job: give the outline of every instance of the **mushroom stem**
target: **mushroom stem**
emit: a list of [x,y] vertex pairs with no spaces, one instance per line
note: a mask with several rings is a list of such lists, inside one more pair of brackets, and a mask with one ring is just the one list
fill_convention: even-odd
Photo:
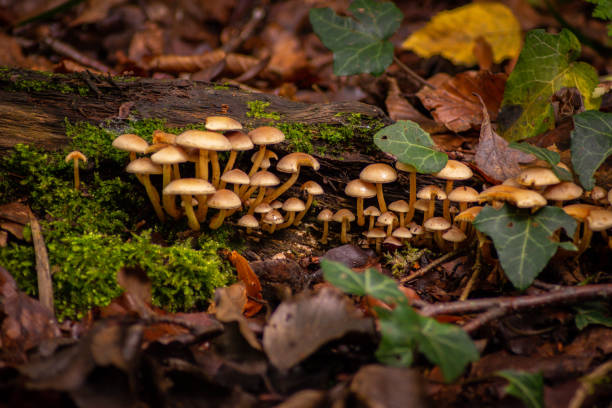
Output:
[[227,210],[221,209],[217,215],[212,219],[209,225],[209,228],[213,230],[217,229],[221,226],[226,215]]
[[433,235],[434,235],[434,240],[436,244],[440,250],[444,250],[446,246],[445,242],[442,237],[442,232],[440,231],[435,231]]
[[197,163],[196,164],[196,177],[208,181],[208,151],[206,150],[199,150],[199,159]]
[[348,243],[347,235],[347,231],[348,221],[346,218],[342,220],[341,235],[341,243],[345,244]]
[[153,206],[155,211],[158,218],[161,222],[165,221],[165,216],[162,208],[160,204],[160,199],[159,195],[157,191],[153,186],[150,181],[149,175],[142,175],[141,179],[146,191],[149,198]]
[[376,246],[375,248],[376,252],[380,254],[381,252],[381,246],[382,238],[376,238],[375,241]]
[[[463,212],[463,211],[467,210],[468,206],[468,203],[466,202],[460,202],[460,209],[459,213]],[[466,232],[467,226],[467,221],[462,221],[460,224],[460,229],[464,232]]]
[[[228,160],[222,174],[224,174],[233,169],[233,167],[237,157],[237,151],[235,150],[231,150],[230,153]],[[219,189],[224,189],[227,182],[221,181],[219,185]]]
[[200,231],[200,225],[196,217],[191,201],[192,197],[188,194],[183,194],[185,195],[180,195],[184,206],[185,214],[188,220],[188,224],[191,229],[195,231]]
[[375,220],[375,216],[371,215],[369,218],[369,225],[368,230],[372,230],[374,228]]
[[416,172],[410,172],[410,176],[409,181],[410,181],[409,204],[409,208],[408,212],[406,216],[405,222],[408,223],[413,219],[415,211],[416,194]]
[[432,195],[429,201],[428,205],[428,209],[426,213],[424,214],[424,218],[423,222],[433,217],[435,210],[435,197]]
[[181,177],[179,168],[178,163],[175,163],[171,166],[173,166],[173,180],[179,180]]
[[206,195],[197,195],[196,198],[198,200],[198,204],[196,212],[196,217],[199,222],[203,222],[206,218],[208,210],[207,199],[208,201],[208,196]]
[[[239,196],[240,185],[238,184],[234,184],[233,190],[236,195]],[[225,184],[226,183],[222,181],[220,185],[220,189],[223,189]]]
[[399,215],[399,226],[401,227],[405,227],[405,213],[400,212]]
[[386,236],[389,237],[392,235],[394,223],[393,222],[391,223],[387,226],[387,229]]
[[298,226],[303,218],[305,216],[309,209],[312,204],[314,197],[312,194],[308,194],[308,196],[307,200],[305,204],[305,209],[298,213],[295,218],[294,225]]
[[589,246],[591,241],[592,235],[592,231],[589,224],[588,220],[585,220],[584,225],[583,235],[581,240],[577,254],[577,257],[584,253]]
[[387,208],[384,197],[381,183],[376,183],[377,198],[378,200],[379,206],[381,213],[387,212]]
[[294,222],[295,216],[295,211],[289,211],[288,213],[288,217],[287,221],[283,222],[283,223],[278,225],[277,228],[278,230],[286,228],[290,226]]
[[448,199],[448,195],[449,195],[453,188],[453,180],[446,180],[446,185],[445,192],[447,196],[443,203],[443,216],[446,220],[450,222],[450,200]]
[[258,187],[259,186],[250,186],[246,185],[242,187],[247,187],[247,190],[242,193],[244,194],[239,195],[240,199],[243,201],[249,200],[248,199],[253,193]]
[[362,227],[365,223],[365,218],[363,212],[363,198],[361,197],[357,197],[357,224]]
[[211,164],[212,174],[211,185],[212,183],[215,188],[218,188],[220,179],[220,167],[218,159],[218,155],[216,151],[212,150],[210,151],[209,152],[209,156]]
[[74,182],[75,190],[79,191],[80,185],[79,168],[78,159],[75,158],[73,161],[74,171]]
[[137,156],[136,157],[136,152],[132,152],[134,151],[130,152],[129,153],[130,162],[136,160]]
[[[162,199],[163,207],[170,216],[176,219],[179,218],[180,215],[177,208],[176,209],[175,197],[174,195],[164,194]],[[163,189],[172,181],[171,164],[163,164]]]
[[260,148],[253,162],[252,168],[251,169],[248,174],[249,176],[250,177],[257,172],[258,169],[265,156],[266,149],[266,145],[260,145]]
[[284,183],[276,189],[268,196],[266,197],[265,202],[270,203],[281,195],[286,191],[298,180],[299,174],[299,169],[298,167],[298,171],[294,173],[292,173],[291,177]]
[[328,233],[329,226],[328,225],[328,221],[324,221],[323,232],[322,238],[321,238],[320,242],[323,244],[327,244],[328,240],[327,241]]
[[248,214],[251,215],[254,213],[255,207],[260,204],[263,200],[265,193],[266,188],[262,186],[260,188],[259,186],[259,191],[257,196],[255,200],[249,208]]

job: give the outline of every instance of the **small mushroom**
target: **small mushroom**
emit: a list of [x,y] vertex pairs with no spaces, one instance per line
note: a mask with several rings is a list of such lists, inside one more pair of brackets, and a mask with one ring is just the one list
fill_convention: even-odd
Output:
[[[591,211],[600,209],[598,207],[590,204],[580,203],[568,205],[563,207],[564,212],[574,218],[578,223],[573,239],[573,243],[580,248],[582,240],[580,238],[580,226],[583,225],[583,237],[590,235],[591,231],[587,231],[588,227],[586,224],[587,218]],[[588,245],[584,248],[588,247]]]
[[122,134],[113,140],[112,146],[120,150],[129,152],[130,161],[136,160],[136,153],[144,154],[146,149],[149,145],[145,140],[138,136],[134,134]]
[[265,194],[267,188],[276,186],[281,182],[276,175],[272,173],[265,170],[261,170],[256,173],[251,177],[250,182],[250,187],[242,198],[244,200],[249,197],[256,190],[254,189],[259,189],[257,196],[254,202],[250,207],[249,214],[253,214],[254,207],[260,204],[264,199]]
[[448,195],[448,199],[453,202],[459,202],[459,212],[465,211],[468,207],[469,203],[473,203],[478,201],[478,192],[471,187],[465,186],[461,186],[452,190]]
[[406,240],[410,239],[413,236],[408,228],[401,226],[392,231],[392,236],[394,237],[401,240],[402,244],[406,246]]
[[479,195],[479,201],[507,201],[520,208],[536,208],[547,205],[546,199],[536,191],[519,188],[501,184],[491,187],[483,191]]
[[446,231],[442,234],[442,239],[451,242],[453,245],[453,250],[457,250],[459,248],[459,244],[467,239],[467,236],[460,228],[452,226],[451,228]]
[[416,168],[411,165],[404,163],[396,162],[396,169],[406,172],[410,173],[409,180],[409,210],[406,216],[406,223],[411,222],[414,215],[415,209],[414,205],[416,201]]
[[530,187],[544,187],[560,183],[561,181],[550,168],[538,167],[529,167],[523,170],[522,170],[520,174],[516,177],[516,181],[523,186]]
[[158,193],[151,183],[149,175],[154,174],[162,174],[162,167],[152,162],[150,158],[140,158],[130,162],[126,168],[127,172],[137,175],[142,183],[153,206],[158,219],[163,222],[166,219],[160,203],[160,198]]
[[[200,225],[193,208],[192,203],[193,196],[201,197],[215,192],[214,186],[208,182],[199,178],[182,178],[184,179],[175,180],[168,184],[163,190],[163,195],[178,195],[181,197],[186,216],[188,220],[188,225],[192,230],[197,231],[200,229]],[[202,205],[200,198],[198,206]]]
[[180,134],[176,139],[176,143],[181,146],[189,148],[198,149],[199,155],[199,160],[196,164],[196,177],[208,180],[208,160],[211,164],[211,184],[217,188],[219,184],[220,176],[220,169],[217,152],[220,151],[227,151],[231,150],[232,146],[229,140],[223,135],[219,133],[208,131],[204,131],[191,129]]
[[442,239],[441,232],[448,230],[451,226],[449,221],[442,217],[432,217],[425,221],[423,226],[424,226],[426,230],[434,232],[434,239],[439,248],[443,250],[445,246],[444,242]]
[[313,181],[307,181],[301,186],[301,190],[305,191],[308,195],[304,210],[297,214],[294,221],[294,225],[299,225],[301,221],[308,211],[312,204],[315,196],[324,194],[324,192],[321,186],[317,183]]
[[275,200],[269,203],[269,205],[274,209],[278,209],[282,208],[283,202],[282,202],[279,200]]
[[295,219],[295,213],[305,210],[305,205],[303,201],[298,198],[292,197],[284,201],[282,209],[287,212],[286,213],[285,221],[277,226],[277,229],[283,229],[288,227],[292,225]]
[[[592,234],[593,231],[597,232],[597,231],[601,232],[607,242],[608,238],[605,231],[607,229],[612,227],[612,211],[603,209],[598,209],[596,210],[592,210],[587,217],[587,224]],[[588,248],[589,242],[586,242],[583,249],[583,244],[581,241],[581,246],[580,250],[584,251]]]
[[428,220],[428,219],[433,217],[435,210],[435,200],[446,200],[447,196],[445,192],[442,189],[435,185],[429,185],[424,187],[418,192],[417,197],[420,199],[425,199],[429,201],[428,210],[424,217],[424,221]]
[[563,202],[563,201],[567,201],[577,199],[582,195],[583,191],[581,187],[576,184],[572,182],[561,182],[561,183],[547,187],[545,191],[543,192],[543,196],[548,200],[555,201],[556,206],[561,207]]
[[360,179],[355,179],[348,182],[345,188],[345,194],[348,196],[353,197],[357,199],[357,204],[356,208],[357,212],[357,224],[362,227],[365,223],[365,219],[364,215],[363,208],[364,199],[369,198],[376,196],[377,192],[376,187],[374,184],[366,182]]
[[322,237],[320,241],[323,244],[327,244],[328,240],[327,241],[328,233],[328,227],[329,221],[331,221],[333,217],[333,213],[332,211],[328,209],[324,209],[318,214],[317,219],[319,221],[323,222],[323,233]]
[[[254,146],[249,136],[243,132],[237,131],[233,131],[226,134],[226,136],[231,145],[231,149],[229,157],[223,172],[225,174],[232,170],[236,160],[239,151],[246,151],[251,150]],[[225,183],[221,177],[221,182],[218,187],[221,189],[225,188]]]
[[80,186],[79,169],[79,160],[83,161],[84,163],[88,162],[86,156],[79,151],[71,151],[65,158],[65,162],[68,163],[73,160],[74,178],[74,184],[75,190],[79,190]]
[[454,160],[448,160],[444,168],[433,175],[439,178],[446,180],[446,185],[445,192],[447,196],[444,200],[443,207],[443,217],[449,221],[450,221],[450,216],[449,212],[450,202],[448,196],[453,189],[453,183],[457,180],[466,180],[472,177],[473,174],[470,168],[461,162]]
[[397,216],[393,213],[389,211],[385,212],[384,212],[379,216],[377,221],[382,225],[387,227],[386,234],[387,236],[391,236],[394,226],[398,220]]
[[[150,157],[152,161],[157,164],[162,165],[163,179],[162,185],[164,189],[172,180],[172,167],[175,167],[178,171],[178,164],[187,161],[188,157],[185,151],[181,148],[177,146],[168,146],[155,153]],[[168,195],[164,195],[162,200],[164,208],[169,215],[174,218],[178,218],[180,215],[175,202],[174,196]]]
[[223,189],[215,192],[208,200],[208,207],[219,209],[219,213],[211,220],[209,227],[214,230],[219,228],[222,224],[227,212],[240,207],[241,205],[241,199],[233,192],[227,189]]
[[347,209],[339,209],[333,216],[333,221],[342,223],[341,232],[341,243],[345,244],[349,242],[347,236],[347,232],[349,223],[355,220],[355,217],[351,211]]
[[270,202],[276,199],[291,187],[297,180],[299,176],[301,167],[304,166],[312,167],[315,172],[319,170],[320,166],[319,162],[312,156],[306,153],[296,152],[287,155],[280,159],[276,167],[277,170],[285,173],[291,173],[290,178],[286,180],[283,184],[274,190],[270,195],[265,198],[266,202]]
[[466,232],[467,224],[469,221],[470,225],[479,213],[482,208],[481,206],[472,206],[461,212],[455,216],[454,221],[456,222],[460,222],[460,229],[464,232]]
[[397,179],[397,172],[390,166],[383,163],[375,163],[367,166],[360,172],[360,179],[366,182],[374,184],[376,187],[380,211],[383,213],[387,211],[387,207],[385,201],[382,188],[382,184],[393,182]]
[[239,195],[239,190],[242,185],[248,185],[250,182],[250,178],[246,173],[239,169],[233,169],[226,172],[222,174],[221,178],[220,189],[223,189],[227,183],[233,184],[233,190],[235,194]]
[[155,144],[161,144],[172,145],[176,144],[176,139],[177,135],[160,130],[154,130],[152,134],[152,143]]
[[399,214],[399,225],[402,227],[406,226],[405,225],[405,214],[409,212],[410,207],[408,203],[404,200],[398,200],[389,204],[388,209]]
[[364,215],[369,217],[369,225],[368,230],[370,230],[374,228],[375,219],[382,214],[381,213],[377,208],[373,206],[368,206],[364,211]]
[[248,133],[254,145],[258,145],[259,149],[258,154],[254,161],[251,169],[248,173],[250,177],[258,171],[261,161],[264,159],[267,145],[280,143],[285,140],[285,135],[279,129],[268,126],[261,126]]
[[381,252],[381,245],[382,239],[386,237],[386,233],[381,229],[377,228],[375,228],[368,231],[367,231],[365,235],[368,240],[373,239],[375,240],[376,250],[377,254]]
[[605,189],[599,186],[594,186],[592,190],[586,194],[595,204],[601,203],[602,205],[606,199],[608,193]]
[[248,235],[252,233],[252,229],[257,229],[260,227],[259,223],[256,218],[252,215],[247,214],[243,216],[238,220],[238,225],[246,228],[246,234]]
[[264,215],[263,222],[266,224],[270,225],[268,231],[270,234],[274,233],[277,226],[278,225],[282,224],[284,221],[282,214],[277,210],[272,210]]
[[241,123],[232,118],[224,116],[208,116],[205,122],[205,126],[207,130],[215,132],[238,131],[242,129]]

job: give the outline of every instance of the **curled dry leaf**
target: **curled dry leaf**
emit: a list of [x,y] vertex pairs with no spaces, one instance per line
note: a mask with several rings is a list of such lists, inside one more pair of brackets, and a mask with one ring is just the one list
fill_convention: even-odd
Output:
[[488,110],[495,120],[496,114],[499,109],[503,96],[504,88],[507,76],[502,73],[493,74],[487,71],[466,71],[451,78],[445,74],[438,74],[428,80],[438,88],[436,89],[425,87],[419,91],[417,95],[425,107],[430,110],[436,121],[441,123],[454,132],[459,132],[471,129],[478,129],[483,120],[482,110],[478,99],[473,93],[481,95]]
[[[248,261],[236,251],[232,251],[228,258],[236,269],[239,278],[244,284],[246,288],[246,296],[257,299],[263,299],[262,294],[262,288],[258,277],[250,266]],[[247,298],[243,311],[244,315],[248,317],[255,315],[262,308],[262,304]]]
[[425,398],[426,392],[420,376],[417,371],[411,369],[399,367],[392,367],[380,365],[368,365],[363,367],[357,372],[350,385],[350,390],[366,407],[422,407],[427,405]]
[[143,59],[143,62],[146,68],[150,70],[174,73],[180,73],[184,72],[193,73],[210,67],[219,62],[225,58],[225,52],[222,50],[215,50],[199,55],[189,55],[185,56],[177,55],[162,55]]

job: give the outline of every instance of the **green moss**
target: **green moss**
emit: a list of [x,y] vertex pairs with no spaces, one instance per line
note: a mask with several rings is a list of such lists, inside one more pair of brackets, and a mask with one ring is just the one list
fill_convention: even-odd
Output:
[[8,82],[6,89],[13,91],[38,92],[52,91],[64,94],[72,94],[77,93],[85,97],[89,92],[89,88],[69,85],[68,83],[60,82],[60,80],[69,78],[65,75],[42,71],[38,71],[34,74],[42,78],[40,80],[29,77],[26,79],[15,70],[3,66],[0,70],[0,79]]
[[301,152],[309,153],[309,154],[314,152],[312,141],[315,129],[311,126],[306,125],[302,123],[277,123],[276,126],[285,134],[286,140],[288,140],[293,150]]
[[214,91],[215,90],[229,90],[230,88],[230,86],[225,84],[217,84],[213,86]]
[[265,110],[270,104],[270,102],[266,102],[258,100],[254,100],[252,101],[248,101],[247,104],[249,111],[246,113],[247,117],[258,119],[263,119],[280,120],[280,114],[276,112],[265,112]]

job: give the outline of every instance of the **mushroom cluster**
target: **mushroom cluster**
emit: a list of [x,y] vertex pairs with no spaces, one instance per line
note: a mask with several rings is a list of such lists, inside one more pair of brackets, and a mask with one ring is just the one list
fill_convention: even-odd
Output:
[[[279,129],[268,126],[259,127],[247,133],[243,132],[241,124],[232,118],[220,116],[213,116],[206,119],[206,130],[188,130],[178,135],[156,130],[152,136],[153,144],[149,145],[146,141],[134,134],[123,134],[114,140],[113,147],[130,153],[130,162],[126,168],[127,172],[134,174],[144,187],[159,220],[163,222],[169,216],[175,219],[185,216],[191,230],[198,230],[207,217],[209,208],[219,210],[209,221],[209,228],[218,229],[226,219],[242,209],[246,211],[236,223],[249,233],[260,228],[269,232],[299,224],[311,206],[314,196],[323,194],[322,186],[313,181],[306,181],[300,189],[307,195],[306,203],[294,196],[277,206],[276,200],[298,180],[302,166],[318,171],[320,163],[313,157],[304,153],[291,153],[281,158],[275,167],[279,172],[291,174],[282,185],[278,176],[267,170],[278,157],[269,147],[282,141],[286,138]],[[251,158],[252,163],[248,172],[235,168],[240,152],[247,152],[257,146],[258,150]],[[151,180],[150,175],[161,175],[161,196]],[[228,158],[222,170],[218,152],[228,152]],[[180,208],[176,203],[180,197]],[[285,211],[283,215],[278,209]]]

